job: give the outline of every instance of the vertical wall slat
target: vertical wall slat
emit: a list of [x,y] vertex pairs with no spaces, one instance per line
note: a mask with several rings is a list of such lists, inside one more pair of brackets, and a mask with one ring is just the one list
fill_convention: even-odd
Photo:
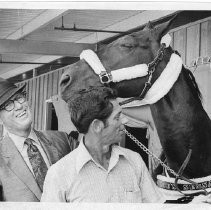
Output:
[[186,29],[181,29],[181,30],[174,32],[174,43],[173,45],[175,50],[177,50],[181,55],[181,57],[183,61],[183,63],[186,63]]
[[48,85],[47,92],[47,96],[48,100],[52,95],[53,89],[53,74],[49,74],[48,77]]
[[56,72],[53,72],[53,88],[52,95],[57,95],[58,93],[58,71],[54,71]]
[[[198,84],[203,97],[203,105],[210,117],[211,115],[211,95],[210,86],[211,76],[210,65],[208,64],[202,64],[204,65],[199,65],[195,71],[194,70],[194,75]],[[200,49],[200,56],[202,57],[211,56],[211,22],[209,19],[208,21],[201,23],[201,30]]]
[[39,89],[39,108],[38,121],[39,129],[42,130],[43,128],[43,122],[44,124],[43,115],[43,95],[44,83],[44,79],[43,77],[39,77],[40,82]]
[[211,33],[211,20],[210,20],[208,21],[207,21],[203,23],[201,23],[201,38],[200,53],[201,51],[200,56],[204,57],[207,56],[211,56],[211,35],[210,37]]
[[39,87],[40,83],[39,78],[34,79],[36,80],[36,85],[35,92],[36,90],[35,99],[35,129],[39,129],[38,119],[39,115],[39,94],[40,96]]
[[32,90],[33,82],[34,81],[30,80],[28,82],[28,92],[27,93],[28,97],[28,101],[31,108],[32,108]]
[[[207,108],[208,102],[207,104],[208,92],[207,85],[203,85],[206,84],[208,84],[209,74],[209,73],[204,65],[202,66],[197,68],[197,69],[195,72],[195,76],[199,86],[201,93],[202,91],[203,99],[203,104],[205,109],[207,110],[208,106]],[[204,57],[207,56],[209,47],[209,45],[208,43],[210,38],[208,36],[208,23],[207,21],[203,23],[201,23],[201,31],[200,48],[200,56]],[[202,68],[205,67],[204,69]]]
[[36,79],[33,79],[32,82],[32,101],[31,106],[32,114],[33,122],[33,126],[35,126],[35,114],[38,114],[36,113],[35,112],[35,105],[36,97],[35,99],[36,95]]
[[193,61],[199,57],[199,49],[200,43],[199,45],[200,31],[200,24],[196,24],[196,25],[191,26],[187,28],[187,36],[186,59],[186,63],[189,67]]
[[48,98],[47,97],[48,87],[49,75],[44,75],[44,84],[43,99],[43,107],[42,105],[43,109],[43,128],[41,129],[45,129],[45,126],[44,128],[45,124],[46,110],[46,101]]

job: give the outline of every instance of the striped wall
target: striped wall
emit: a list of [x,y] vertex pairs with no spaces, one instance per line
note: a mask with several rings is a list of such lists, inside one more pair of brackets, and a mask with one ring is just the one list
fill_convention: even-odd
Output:
[[[184,62],[188,66],[190,66],[194,59],[200,56],[211,56],[211,18],[207,18],[178,28],[173,29],[170,34],[172,37],[172,47],[180,53]],[[58,86],[61,75],[68,66],[35,78],[26,81],[29,100],[31,107],[33,116],[34,124],[35,129],[44,129],[45,125],[45,115],[46,117],[45,108],[45,101],[51,97],[58,94]],[[209,114],[211,114],[211,91],[209,91],[210,87],[211,75],[211,71],[209,65],[200,67],[195,70],[194,73],[204,96],[204,105]]]
[[205,109],[208,113],[211,118],[211,93],[210,89],[211,85],[211,69],[210,64],[199,65],[195,68],[191,67],[193,63],[197,58],[211,56],[211,19],[210,17],[203,20],[198,21],[176,29],[172,30],[171,34],[173,38],[173,48],[179,52],[180,52],[184,63],[191,69],[194,74],[200,90],[203,96],[203,104]]
[[33,119],[33,124],[34,128],[40,130],[44,130],[45,126],[46,108],[46,100],[50,99],[53,96],[58,94],[59,90],[59,81],[62,74],[65,70],[65,67],[54,71],[25,81],[17,84],[18,86],[22,85],[26,82],[26,91],[28,94],[28,98],[29,104],[31,108]]

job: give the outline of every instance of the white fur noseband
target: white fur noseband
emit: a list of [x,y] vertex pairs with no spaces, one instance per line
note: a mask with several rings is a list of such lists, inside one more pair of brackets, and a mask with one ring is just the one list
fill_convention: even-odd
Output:
[[[148,73],[148,68],[146,64],[141,64],[130,67],[124,68],[123,68],[116,70],[110,72],[112,79],[113,82],[119,82],[124,80],[128,80],[140,77],[146,76]],[[94,51],[87,49],[89,50],[84,50],[80,55],[80,59],[84,59],[87,62],[97,75],[100,75],[102,71],[103,72],[106,72],[106,70],[97,56]]]

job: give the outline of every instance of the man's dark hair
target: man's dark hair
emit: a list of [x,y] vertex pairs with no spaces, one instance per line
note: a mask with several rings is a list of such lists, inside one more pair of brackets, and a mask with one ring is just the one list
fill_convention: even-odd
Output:
[[96,88],[89,88],[91,89],[81,91],[76,95],[72,98],[68,100],[68,104],[69,110],[71,114],[71,119],[73,123],[79,132],[82,133],[86,134],[91,123],[94,119],[98,119],[103,121],[106,125],[106,120],[111,114],[113,110],[113,106],[111,102],[110,103],[110,99],[116,99],[116,94],[112,89],[104,87],[98,87]]

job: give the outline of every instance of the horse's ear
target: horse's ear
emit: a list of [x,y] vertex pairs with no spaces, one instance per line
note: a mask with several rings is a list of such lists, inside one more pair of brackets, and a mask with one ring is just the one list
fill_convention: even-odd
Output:
[[163,36],[168,33],[168,32],[171,28],[172,24],[177,16],[176,14],[175,16],[168,21],[157,26],[154,31],[155,31],[155,36],[156,34],[157,41],[160,41]]
[[143,31],[149,30],[153,29],[153,24],[149,21],[144,28]]

